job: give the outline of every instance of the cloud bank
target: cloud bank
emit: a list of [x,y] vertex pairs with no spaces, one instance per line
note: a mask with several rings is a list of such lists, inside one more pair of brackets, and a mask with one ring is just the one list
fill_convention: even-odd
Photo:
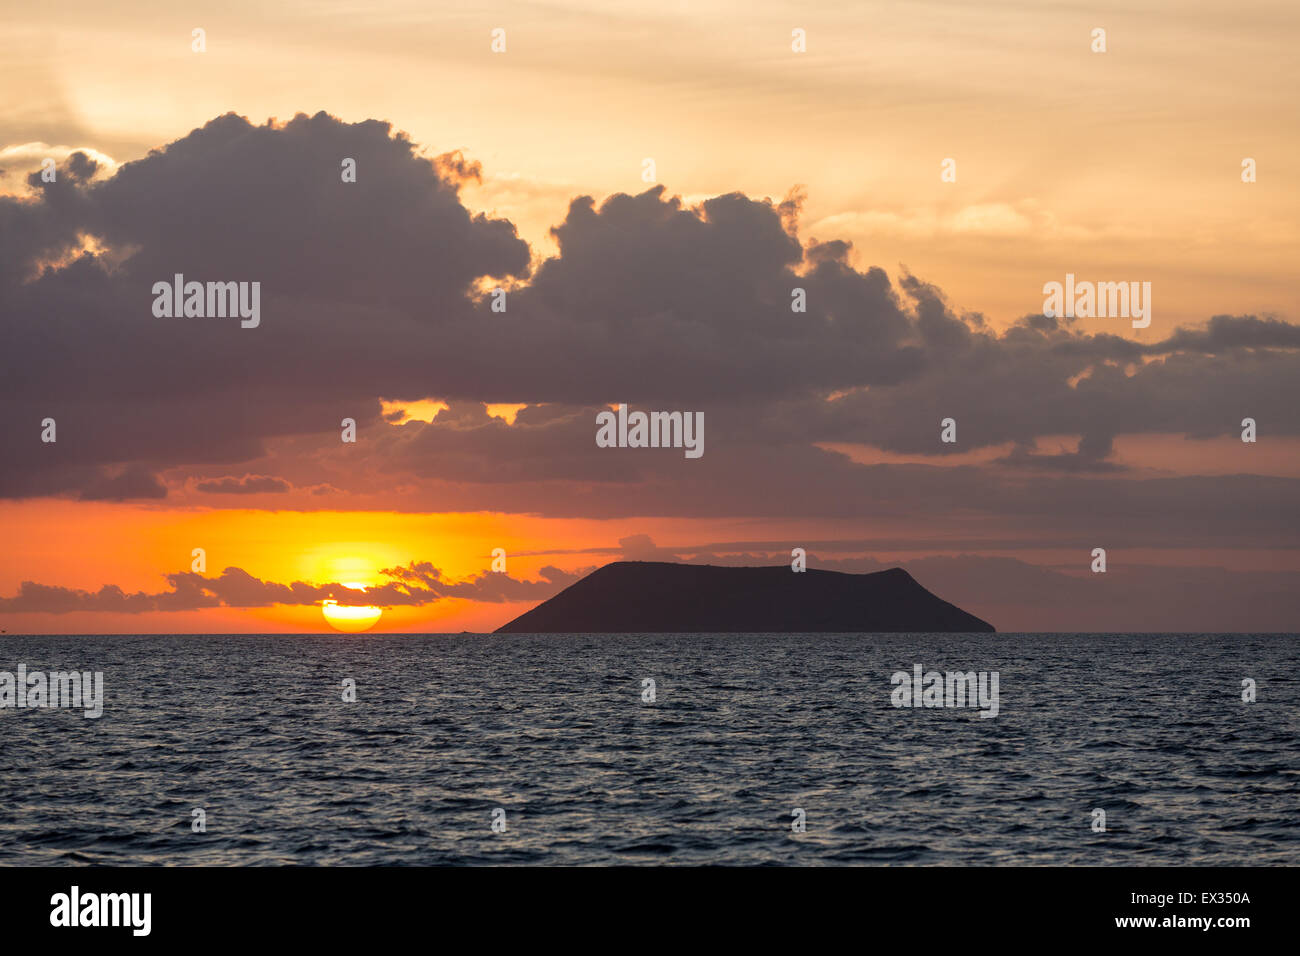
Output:
[[[205,505],[524,511],[550,516],[825,517],[926,521],[1003,535],[1012,526],[1077,547],[1099,536],[1186,547],[1281,546],[1300,517],[1297,479],[1256,473],[1249,445],[1236,445],[1237,474],[1139,473],[1115,456],[1119,437],[1176,434],[1191,442],[1235,437],[1250,416],[1267,442],[1300,438],[1300,328],[1280,316],[1213,315],[1202,328],[1159,328],[1147,344],[1032,312],[1042,296],[1026,289],[1026,315],[1003,327],[952,306],[938,287],[909,274],[853,266],[848,243],[800,234],[798,193],[778,201],[728,193],[689,207],[658,185],[638,195],[577,196],[554,231],[559,254],[538,262],[511,222],[465,207],[459,189],[482,172],[459,152],[432,156],[382,121],[346,123],[323,113],[259,126],[230,113],[106,176],[89,154],[69,153],[54,184],[31,178],[32,195],[0,197],[0,498],[60,497],[121,501],[198,496]],[[709,447],[703,459],[595,447],[595,413],[618,401],[635,407],[703,410]],[[255,330],[225,318],[154,318],[150,287],[179,273],[199,281],[260,281],[263,319]],[[445,401],[433,422],[386,420],[380,402]],[[491,403],[527,404],[510,425],[485,410]],[[887,456],[866,464],[834,449],[857,445]],[[939,443],[940,420],[956,418],[958,443]],[[342,419],[357,421],[357,444],[339,442]],[[39,441],[45,418],[57,420],[57,443]],[[356,160],[357,182],[342,182],[342,160]],[[506,290],[506,311],[493,311],[490,288]],[[791,312],[793,290],[803,290],[807,311]],[[948,459],[986,449],[982,462]],[[924,456],[921,462],[895,463],[887,455]]]

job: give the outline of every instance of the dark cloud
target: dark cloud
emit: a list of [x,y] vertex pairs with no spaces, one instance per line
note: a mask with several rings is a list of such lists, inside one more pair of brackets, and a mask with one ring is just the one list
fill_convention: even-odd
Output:
[[133,465],[127,467],[117,474],[101,474],[87,482],[79,496],[84,500],[97,500],[120,501],[131,499],[158,499],[167,497],[167,490],[157,476],[143,467]]
[[622,560],[637,561],[667,561],[675,560],[678,556],[674,552],[658,547],[649,535],[643,534],[637,534],[619,539],[620,556]]
[[213,494],[246,494],[269,493],[286,493],[291,490],[291,485],[282,479],[269,476],[246,475],[240,478],[231,476],[199,482],[195,487],[199,492]]
[[28,581],[21,583],[16,597],[0,598],[0,612],[23,613],[67,613],[83,611],[121,613],[142,613],[158,609],[157,597],[140,592],[128,594],[116,585],[106,585],[96,592],[44,585]]
[[1300,348],[1300,326],[1289,324],[1276,317],[1236,316],[1219,315],[1211,318],[1204,329],[1177,329],[1167,339],[1146,348],[1147,354],[1159,354],[1177,351],[1192,351],[1215,353],[1244,348]]
[[463,582],[452,583],[444,580],[440,571],[427,562],[412,562],[406,566],[381,570],[382,574],[397,578],[406,586],[419,585],[440,597],[492,603],[533,600],[544,600],[583,577],[591,568],[573,572],[567,572],[553,566],[543,567],[539,572],[543,580],[533,581],[514,579],[504,572],[484,572]]
[[995,464],[1023,469],[1030,468],[1048,471],[1074,473],[1112,473],[1131,470],[1122,465],[1106,460],[1113,452],[1113,437],[1094,432],[1081,437],[1075,452],[1037,453],[1033,443],[1017,443],[1010,454],[994,460]]
[[[451,363],[437,327],[476,321],[471,286],[480,276],[526,276],[529,252],[509,222],[470,213],[457,198],[464,162],[423,159],[412,144],[380,122],[345,124],[323,114],[257,127],[234,115],[225,116],[95,184],[64,174],[32,200],[0,196],[0,402],[5,410],[0,422],[0,496],[76,490],[94,470],[108,465],[234,463],[255,459],[273,437],[317,433],[346,417],[377,422],[379,393],[424,393],[437,361]],[[232,319],[157,319],[152,314],[152,285],[178,273],[199,281],[259,281],[262,326],[244,330]],[[61,424],[57,448],[36,448],[30,436],[47,415]],[[111,255],[76,254],[83,235],[95,235]],[[358,182],[342,183],[339,164],[346,157],[358,161]]]
[[0,598],[0,613],[46,613],[59,614],[86,611],[135,614],[156,611],[171,612],[216,607],[252,608],[279,605],[318,605],[329,599],[341,605],[390,607],[427,605],[449,598],[488,603],[544,600],[585,575],[590,569],[570,573],[551,566],[541,569],[541,580],[522,580],[506,574],[487,571],[460,582],[447,581],[430,562],[411,562],[408,566],[382,570],[382,574],[394,580],[361,591],[336,582],[318,585],[299,581],[286,584],[263,580],[233,566],[212,577],[192,572],[179,572],[165,576],[172,589],[156,593],[126,593],[114,585],[107,585],[95,592],[23,581],[14,597]]
[[[158,497],[189,482],[216,507],[223,495],[282,494],[285,506],[525,511],[557,516],[818,517],[907,520],[942,533],[960,513],[964,536],[993,539],[1022,526],[1052,540],[1181,542],[1191,546],[1276,545],[1296,526],[1298,482],[1255,475],[1243,444],[1240,474],[1217,477],[1131,474],[1114,462],[1115,439],[1133,435],[1235,436],[1244,416],[1259,421],[1262,440],[1300,436],[1300,328],[1274,316],[1214,316],[1203,329],[1173,329],[1152,344],[1078,330],[1077,323],[1030,314],[1002,332],[949,304],[938,287],[915,276],[853,267],[848,244],[833,237],[799,238],[800,192],[777,203],[732,193],[689,207],[659,186],[638,195],[575,198],[554,232],[560,254],[535,265],[511,223],[466,209],[458,190],[482,171],[459,152],[428,158],[385,122],[344,123],[325,114],[258,126],[232,113],[98,180],[84,155],[32,199],[0,198],[0,497],[59,495],[115,500]],[[645,409],[704,411],[705,457],[595,447],[595,413],[620,400]],[[179,272],[192,279],[262,282],[261,327],[241,330],[236,319],[155,319],[150,286]],[[935,459],[935,465],[862,465],[817,446],[842,442]],[[433,398],[450,404],[432,423],[384,418],[379,400]],[[1010,446],[987,465],[945,466],[942,456]],[[509,287],[506,313],[494,313],[480,294],[483,279]],[[485,413],[485,403],[529,402],[511,426]],[[77,255],[83,235],[97,236],[109,253]],[[940,420],[956,418],[958,443],[939,443]],[[40,443],[40,421],[57,418],[59,442]],[[339,442],[341,419],[357,420],[358,443]],[[340,181],[342,159],[357,160],[357,183]],[[791,312],[793,289],[806,292],[807,312]],[[476,593],[504,593],[505,582],[490,578]],[[1063,449],[1044,439],[1078,435]]]

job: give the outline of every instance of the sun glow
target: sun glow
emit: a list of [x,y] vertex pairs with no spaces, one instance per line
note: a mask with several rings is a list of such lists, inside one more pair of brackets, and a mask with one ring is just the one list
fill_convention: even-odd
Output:
[[[366,631],[378,622],[383,613],[381,607],[370,605],[340,605],[334,600],[328,599],[322,602],[322,612],[326,620],[331,626],[340,631],[354,633]],[[367,588],[360,583],[350,582],[343,585],[349,589],[364,592]]]

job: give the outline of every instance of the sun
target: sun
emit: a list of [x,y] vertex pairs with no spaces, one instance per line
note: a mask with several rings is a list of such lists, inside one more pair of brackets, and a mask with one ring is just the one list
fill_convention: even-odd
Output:
[[[379,620],[383,610],[377,606],[341,605],[331,598],[322,602],[322,612],[327,622],[338,631],[355,633],[368,630]],[[345,583],[343,587],[364,592],[367,587],[358,583]]]

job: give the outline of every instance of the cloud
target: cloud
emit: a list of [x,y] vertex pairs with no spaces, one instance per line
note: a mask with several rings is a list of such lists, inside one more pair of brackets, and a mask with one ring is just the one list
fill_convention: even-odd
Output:
[[542,580],[532,581],[514,579],[504,572],[486,571],[463,582],[453,583],[444,581],[439,570],[427,562],[412,562],[404,567],[382,569],[381,574],[397,578],[406,586],[420,584],[429,592],[444,598],[456,598],[478,602],[495,603],[546,599],[585,576],[592,568],[567,572],[553,566],[543,567],[540,572]]
[[676,556],[674,552],[657,547],[649,534],[638,534],[620,538],[618,543],[621,551],[621,559],[632,561],[673,561]]
[[39,174],[46,159],[53,159],[56,165],[56,177],[60,166],[79,181],[110,178],[119,165],[109,156],[91,147],[74,147],[36,142],[0,147],[0,194],[23,196],[44,187]]
[[106,585],[96,592],[45,585],[27,581],[21,583],[16,597],[0,598],[0,613],[53,613],[57,614],[85,611],[120,613],[143,613],[159,609],[157,597],[140,592],[128,594],[116,585]]
[[398,606],[425,606],[448,598],[485,603],[544,600],[585,575],[590,569],[570,573],[551,566],[541,569],[541,580],[530,581],[488,571],[459,582],[446,581],[431,563],[414,561],[405,567],[385,569],[380,573],[394,580],[361,591],[336,582],[318,585],[300,581],[285,584],[260,579],[237,567],[227,567],[219,575],[207,576],[193,572],[178,572],[165,576],[172,589],[156,593],[136,592],[130,595],[115,585],[106,585],[96,592],[24,581],[14,597],[0,597],[0,613],[38,613],[61,614],[85,611],[132,614],[185,611],[216,607],[252,608],[280,605],[317,606],[328,599],[342,605],[393,607]]
[[[384,122],[345,123],[323,113],[260,126],[229,113],[103,178],[79,159],[31,197],[0,197],[0,497],[62,496],[117,500],[202,496],[205,506],[236,506],[239,494],[276,493],[279,506],[530,512],[551,516],[820,517],[903,520],[941,535],[958,513],[990,538],[1022,526],[1062,540],[1132,537],[1197,546],[1277,543],[1296,516],[1297,482],[1253,475],[1244,444],[1240,475],[1151,477],[1115,462],[1115,438],[1127,435],[1235,436],[1243,417],[1255,417],[1266,440],[1300,437],[1300,327],[1278,316],[1213,316],[1203,328],[1168,328],[1150,343],[1078,330],[1073,323],[1029,314],[1005,328],[954,307],[933,282],[851,265],[851,245],[832,235],[800,236],[798,189],[779,202],[731,193],[689,204],[656,186],[638,195],[576,196],[553,231],[557,254],[536,262],[510,221],[470,211],[459,192],[481,174],[474,160],[452,151],[431,158]],[[705,457],[597,449],[594,414],[620,400],[641,408],[705,412]],[[261,282],[263,322],[254,330],[225,319],[155,319],[151,285],[179,273],[197,280]],[[964,228],[1019,228],[1037,212],[988,206],[964,214]],[[933,464],[862,464],[818,446],[851,445],[925,458]],[[385,403],[443,402],[433,421],[394,420]],[[983,464],[951,465],[944,456],[997,448]],[[506,312],[493,312],[484,289],[507,288]],[[956,418],[958,443],[938,442],[939,422]],[[39,422],[56,418],[60,441],[41,444]],[[509,426],[487,407],[526,405]],[[358,442],[340,442],[342,419],[357,421]],[[342,159],[356,159],[357,182],[341,182]],[[791,311],[793,289],[804,289],[807,312]],[[1051,450],[1062,434],[1074,449]]]
[[81,500],[98,501],[121,501],[131,499],[159,499],[167,497],[167,490],[158,477],[141,466],[131,465],[115,475],[101,474],[87,483],[80,494]]
[[269,493],[286,493],[291,490],[291,485],[282,479],[268,476],[246,475],[241,478],[227,477],[202,481],[195,486],[199,492],[211,494],[246,494]]

